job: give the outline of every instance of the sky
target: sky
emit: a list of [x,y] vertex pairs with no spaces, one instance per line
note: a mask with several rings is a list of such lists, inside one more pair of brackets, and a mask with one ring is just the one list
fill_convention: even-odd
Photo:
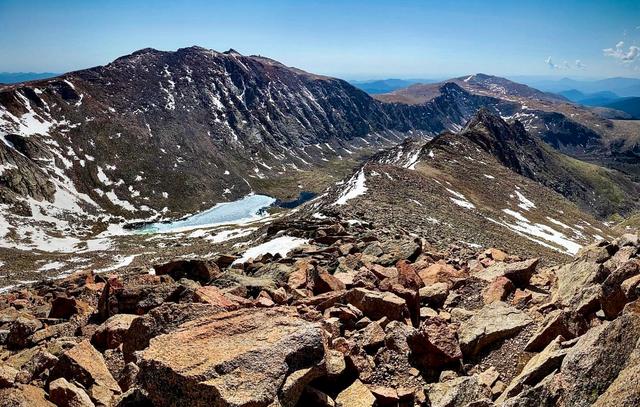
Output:
[[583,78],[597,78],[617,76],[640,77],[640,0],[443,1],[417,0],[408,1],[290,0],[251,1],[240,0],[210,1],[163,0],[147,1],[0,0],[0,72],[64,72],[106,64],[118,57],[146,47],[167,50],[196,45],[221,51],[233,48],[243,54],[260,54],[311,72],[349,79],[404,78],[443,78],[480,72],[503,76],[526,75]]

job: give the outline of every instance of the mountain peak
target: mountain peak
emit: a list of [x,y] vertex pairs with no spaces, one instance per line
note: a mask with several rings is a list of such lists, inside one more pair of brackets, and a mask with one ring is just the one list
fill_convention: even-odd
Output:
[[236,49],[230,48],[230,49],[222,53],[229,55],[242,56],[242,54],[235,50]]
[[210,52],[213,51],[207,48],[196,45],[191,46],[177,49],[176,53],[177,52]]
[[481,107],[476,113],[467,123],[461,133],[463,135],[471,139],[478,144],[481,144],[486,151],[488,144],[496,143],[496,147],[501,144],[517,142],[521,143],[530,141],[532,136],[528,134],[521,122],[515,120],[511,123],[506,122],[499,114],[485,107]]
[[478,126],[484,126],[493,129],[508,127],[509,125],[506,121],[502,119],[499,115],[485,107],[481,107],[475,114],[467,123],[464,130],[472,129]]

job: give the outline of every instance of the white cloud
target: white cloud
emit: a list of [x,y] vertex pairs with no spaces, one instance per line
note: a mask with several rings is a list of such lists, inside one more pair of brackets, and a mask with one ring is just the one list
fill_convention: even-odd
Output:
[[640,48],[636,46],[629,46],[628,50],[625,50],[623,41],[621,41],[616,44],[615,48],[611,48],[603,49],[604,56],[609,56],[619,60],[626,63],[634,61],[639,56],[640,52]]
[[549,57],[545,59],[545,62],[549,68],[550,69],[554,70],[559,69],[564,69],[569,70],[573,68],[575,65],[575,68],[579,69],[583,69],[586,67],[585,66],[580,60],[576,60],[575,64],[573,65],[565,59],[561,64],[555,64],[551,56],[549,56]]
[[551,56],[549,56],[545,61],[545,62],[551,70],[552,69],[558,69],[559,67],[559,66],[553,63]]

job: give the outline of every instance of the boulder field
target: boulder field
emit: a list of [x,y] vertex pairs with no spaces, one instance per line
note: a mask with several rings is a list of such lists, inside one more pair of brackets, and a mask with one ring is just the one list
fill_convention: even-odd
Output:
[[60,279],[41,282],[0,294],[0,403],[4,406],[54,406],[77,407],[102,406],[436,406],[638,406],[640,402],[640,246],[637,235],[626,234],[612,241],[600,241],[581,250],[569,264],[547,264],[544,259],[523,259],[495,248],[483,250],[454,246],[439,251],[418,237],[377,234],[365,225],[336,221],[282,223],[272,233],[303,236],[309,241],[284,257],[267,254],[240,264],[230,255],[222,254],[212,259],[181,259],[149,269],[134,269],[106,274],[84,271]]

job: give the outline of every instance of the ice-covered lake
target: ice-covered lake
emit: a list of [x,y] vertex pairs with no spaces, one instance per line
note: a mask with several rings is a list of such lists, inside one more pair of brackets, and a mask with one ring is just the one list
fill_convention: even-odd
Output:
[[231,202],[220,203],[209,209],[180,220],[169,222],[162,222],[152,223],[141,227],[138,231],[142,232],[159,233],[183,231],[198,228],[229,224],[245,223],[259,219],[265,215],[264,209],[270,206],[276,202],[274,198],[263,195],[248,195],[239,200]]

